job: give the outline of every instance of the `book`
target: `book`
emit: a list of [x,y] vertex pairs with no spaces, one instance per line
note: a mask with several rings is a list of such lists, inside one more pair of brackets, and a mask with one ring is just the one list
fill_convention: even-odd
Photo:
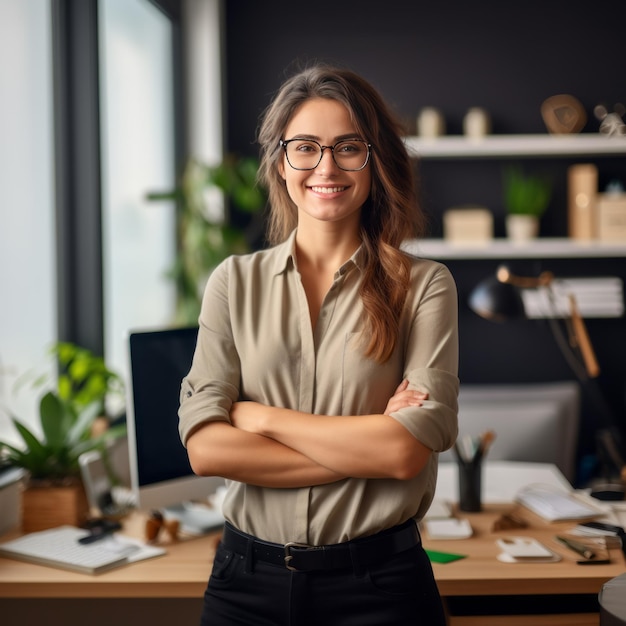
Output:
[[599,508],[585,502],[571,493],[560,492],[556,490],[539,486],[531,486],[519,491],[515,500],[533,512],[550,522],[585,519],[601,516],[604,512]]
[[89,531],[71,526],[61,526],[52,529],[30,533],[21,537],[0,544],[0,556],[37,564],[65,569],[82,573],[95,575],[131,563],[165,554],[166,550],[160,547],[148,545],[138,540],[116,534],[112,534],[92,543],[80,544],[78,540],[89,535]]

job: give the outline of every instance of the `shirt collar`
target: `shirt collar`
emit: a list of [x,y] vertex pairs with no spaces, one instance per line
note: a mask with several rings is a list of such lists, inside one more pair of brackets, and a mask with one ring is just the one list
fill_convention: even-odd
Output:
[[[278,275],[289,269],[290,267],[297,268],[296,250],[295,249],[296,230],[295,228],[285,241],[276,246],[276,256],[273,271],[273,275]],[[363,245],[361,245],[354,253],[339,269],[340,274],[344,274],[349,270],[352,265],[362,270],[364,266],[364,258],[365,254]]]

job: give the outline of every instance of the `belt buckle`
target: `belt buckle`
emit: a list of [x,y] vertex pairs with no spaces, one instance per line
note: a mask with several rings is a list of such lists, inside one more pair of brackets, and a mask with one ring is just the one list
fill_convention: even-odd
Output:
[[309,550],[313,548],[313,546],[296,542],[289,542],[284,545],[284,554],[285,552],[284,560],[285,566],[288,570],[293,571],[300,571],[291,565],[290,564],[294,557],[291,553],[291,548],[299,548]]

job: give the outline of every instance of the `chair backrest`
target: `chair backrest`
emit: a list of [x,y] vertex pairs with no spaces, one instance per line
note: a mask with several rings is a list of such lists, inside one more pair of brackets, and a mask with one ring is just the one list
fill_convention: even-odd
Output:
[[[488,453],[489,460],[499,460],[554,463],[571,482],[575,479],[576,467],[576,452],[580,419],[580,387],[574,380],[552,383],[503,385],[462,385],[459,394],[459,437],[466,435],[477,436],[488,430],[496,432],[496,438]],[[451,451],[440,454],[440,461],[453,461],[454,457]]]

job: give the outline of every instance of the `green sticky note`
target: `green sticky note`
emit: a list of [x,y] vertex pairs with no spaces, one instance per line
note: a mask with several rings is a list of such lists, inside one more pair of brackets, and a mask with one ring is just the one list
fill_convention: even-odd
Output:
[[431,562],[438,563],[447,563],[455,561],[461,559],[466,558],[466,556],[457,554],[435,551],[426,549],[425,551],[429,558]]

